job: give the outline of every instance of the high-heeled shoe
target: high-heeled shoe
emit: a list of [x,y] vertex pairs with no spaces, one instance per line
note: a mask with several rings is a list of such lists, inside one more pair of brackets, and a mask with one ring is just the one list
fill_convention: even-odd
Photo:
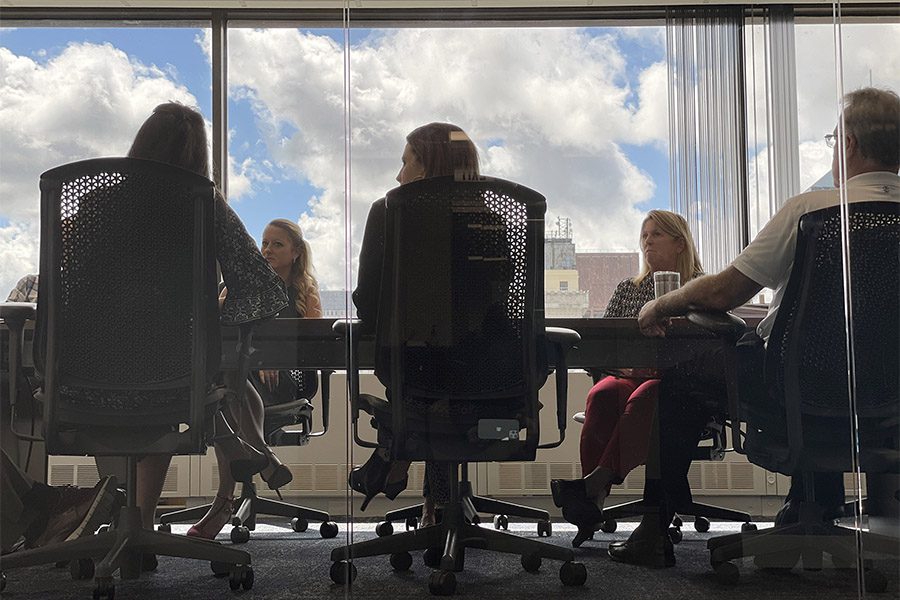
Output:
[[365,496],[364,500],[359,510],[365,511],[370,501],[379,493],[383,493],[391,501],[408,486],[408,474],[399,480],[388,483],[387,478],[392,468],[392,462],[383,458],[380,452],[376,450],[363,466],[354,468],[349,475],[348,482],[351,488]]
[[260,471],[260,476],[267,484],[270,490],[277,490],[292,481],[293,475],[290,469],[280,461],[280,460],[268,447],[264,452],[268,462],[267,466]]
[[226,456],[231,457],[229,467],[232,478],[236,481],[243,482],[249,482],[255,474],[260,472],[268,466],[270,461],[266,455],[247,443],[234,433],[215,437],[214,443],[220,445]]
[[217,495],[209,510],[199,522],[190,527],[186,535],[190,537],[196,537],[210,540],[214,539],[218,534],[232,519],[234,507],[234,498],[227,498]]
[[578,547],[585,541],[592,538],[594,533],[599,527],[603,520],[601,508],[597,505],[596,500],[588,499],[583,479],[570,480],[554,479],[551,483],[551,490],[555,506],[561,508],[564,519],[578,527],[578,531],[572,542],[573,547]]

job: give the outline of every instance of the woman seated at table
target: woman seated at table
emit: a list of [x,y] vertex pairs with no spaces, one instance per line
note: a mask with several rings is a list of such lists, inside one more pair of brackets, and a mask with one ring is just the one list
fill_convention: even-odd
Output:
[[[459,174],[476,177],[479,173],[477,149],[462,129],[455,125],[444,123],[430,123],[416,129],[409,134],[401,158],[402,165],[396,179],[402,185],[422,179]],[[357,288],[353,291],[353,299],[360,319],[366,327],[373,328],[377,320],[382,268],[385,250],[384,232],[386,215],[385,199],[380,199],[373,204],[368,215],[360,256]],[[366,463],[350,472],[349,483],[352,489],[365,495],[363,510],[372,497],[382,492],[391,500],[407,486],[409,461],[389,461],[387,449],[377,449]],[[422,526],[434,525],[436,505],[449,500],[450,490],[449,471],[439,463],[426,462]],[[420,410],[425,411],[430,407],[423,405]],[[383,374],[375,372],[383,382]]]
[[[592,536],[602,519],[602,508],[613,484],[621,484],[629,472],[647,459],[650,430],[657,401],[658,379],[640,377],[639,373],[627,371],[603,377],[591,388],[586,401],[585,418],[580,441],[580,450],[583,478],[572,480],[552,480],[551,487],[555,505],[561,508],[565,519],[579,528],[572,543],[576,548]],[[703,273],[687,222],[680,215],[667,211],[653,209],[643,221],[640,236],[643,265],[638,276],[620,281],[609,302],[604,317],[636,318],[641,307],[654,298],[654,273],[660,271],[677,271],[683,283]]]
[[[315,372],[298,372],[297,377],[289,371],[262,370],[250,374],[251,385],[247,385],[244,402],[230,411],[229,420],[237,425],[247,441],[267,457],[266,465],[259,473],[270,489],[276,490],[292,481],[292,474],[267,445],[264,438],[264,411],[266,405],[283,404],[304,396],[309,385],[300,384],[308,377],[315,377]],[[310,248],[297,224],[287,219],[275,219],[268,224],[262,235],[261,254],[286,286],[290,303],[276,315],[283,318],[318,318],[323,315],[317,282],[313,273]],[[232,518],[235,482],[227,465],[230,458],[222,447],[216,446],[216,456],[219,467],[219,484],[215,500],[206,515],[187,532],[191,536],[213,539]],[[225,301],[229,289],[223,288],[220,301]]]
[[[221,194],[216,190],[214,220],[215,254],[225,282],[233,291],[220,307],[220,322],[224,325],[238,325],[271,317],[287,306],[287,299],[282,282],[261,254],[239,218],[225,201]],[[168,102],[157,106],[139,130],[128,153],[129,157],[153,160],[170,164],[209,177],[209,162],[205,122],[200,112],[178,103]],[[149,455],[141,459],[137,468],[137,503],[142,511],[143,527],[152,528],[156,509],[170,461],[171,455]],[[265,456],[246,443],[228,424],[219,422],[216,431],[216,446],[223,449],[226,464],[233,463],[238,471],[249,471],[247,475],[257,472],[267,464]],[[73,220],[72,227],[78,227],[78,220]],[[226,385],[233,386],[226,375]],[[105,471],[110,465],[99,467]]]

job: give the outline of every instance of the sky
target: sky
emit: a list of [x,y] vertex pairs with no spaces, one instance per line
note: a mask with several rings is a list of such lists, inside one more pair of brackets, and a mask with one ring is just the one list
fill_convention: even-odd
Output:
[[[429,121],[451,121],[464,128],[479,148],[482,172],[526,184],[548,197],[548,221],[570,217],[579,251],[635,251],[641,218],[649,208],[669,208],[665,36],[663,27],[415,29],[353,30],[349,52],[349,104],[343,99],[345,50],[341,30],[237,29],[229,30],[229,200],[257,241],[267,221],[280,216],[298,221],[312,247],[314,263],[323,289],[341,289],[355,278],[355,262],[369,205],[394,186],[406,133]],[[5,294],[21,275],[37,270],[40,173],[59,164],[95,156],[124,155],[137,129],[156,104],[173,100],[196,106],[211,119],[210,32],[199,28],[134,28],[0,29],[0,294]],[[832,130],[835,111],[834,62],[821,59],[821,47],[831,45],[831,26],[797,26],[801,169],[806,186],[819,179],[831,164],[821,136]],[[845,25],[844,82],[866,76],[898,88],[900,28],[894,24],[857,31]],[[750,151],[750,164],[765,176],[765,141]],[[349,111],[350,161],[345,162],[344,115]],[[345,233],[345,216],[349,209],[351,229]],[[753,192],[765,201],[765,188]]]

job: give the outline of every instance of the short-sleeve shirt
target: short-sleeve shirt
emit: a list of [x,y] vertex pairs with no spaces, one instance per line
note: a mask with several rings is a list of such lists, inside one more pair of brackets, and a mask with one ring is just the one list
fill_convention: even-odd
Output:
[[[766,317],[760,322],[757,331],[761,338],[768,339],[792,269],[796,245],[798,222],[804,214],[841,204],[840,191],[836,189],[807,192],[791,198],[785,204],[733,262],[732,266],[744,275],[760,285],[774,290],[774,295]],[[900,202],[900,176],[889,172],[870,172],[855,176],[846,182],[847,197],[849,202],[879,201]]]

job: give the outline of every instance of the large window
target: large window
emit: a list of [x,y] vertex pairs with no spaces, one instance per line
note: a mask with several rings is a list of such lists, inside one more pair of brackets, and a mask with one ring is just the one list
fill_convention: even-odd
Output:
[[211,99],[211,68],[202,44],[207,34],[201,23],[182,27],[74,28],[51,28],[31,27],[0,29],[0,140],[0,295],[3,300],[22,275],[37,272],[39,237],[39,176],[45,170],[71,161],[102,156],[124,155],[140,125],[156,105],[172,100],[195,106],[209,119]]

